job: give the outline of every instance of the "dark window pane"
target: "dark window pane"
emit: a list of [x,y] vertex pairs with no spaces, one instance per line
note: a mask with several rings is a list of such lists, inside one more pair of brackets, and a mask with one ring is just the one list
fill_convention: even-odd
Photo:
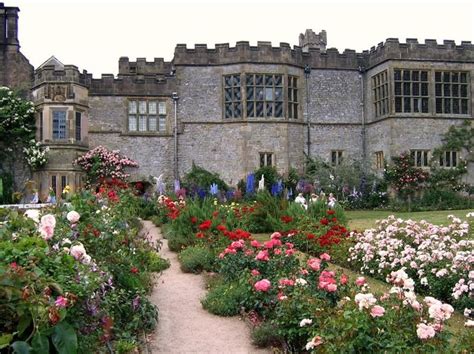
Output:
[[411,94],[411,90],[410,88],[411,84],[408,82],[407,82],[403,84],[403,95],[409,95]]
[[441,113],[443,112],[442,105],[442,100],[441,98],[437,98],[436,101],[436,113]]
[[458,152],[454,151],[452,153],[452,166],[455,167],[457,166],[457,153]]
[[412,74],[412,81],[419,81],[419,71],[413,71]]
[[256,75],[255,78],[255,84],[258,85],[262,85],[263,83],[263,75]]
[[410,112],[411,110],[411,99],[409,98],[404,98],[404,112]]
[[402,98],[400,97],[396,97],[395,100],[395,111],[398,112],[402,112]]
[[283,89],[281,88],[275,88],[275,100],[278,101],[282,101],[283,99]]
[[267,166],[272,166],[272,154],[267,154],[267,159],[266,163],[267,161]]
[[250,86],[249,87],[248,85],[246,94],[247,100],[254,100],[254,87]]
[[449,98],[445,99],[444,100],[444,113],[451,113],[451,109],[450,100]]
[[428,166],[428,153],[429,152],[425,151],[423,153],[423,166]]
[[449,84],[444,84],[443,91],[444,96],[451,96],[451,85]]
[[75,115],[75,137],[76,141],[81,141],[81,126],[82,116],[81,112],[76,112]]
[[256,99],[259,100],[264,100],[264,91],[263,87],[257,87],[256,90]]
[[395,85],[395,95],[401,95],[401,84],[402,86],[401,82],[396,82]]
[[439,97],[440,96],[442,96],[442,84],[436,84],[435,87],[435,95]]
[[399,70],[394,70],[394,79],[398,81],[401,80],[401,71]]
[[254,85],[254,75],[248,74],[250,75],[246,75],[246,84],[247,86]]
[[239,101],[238,103],[234,103],[234,117],[239,118],[241,117],[242,111],[242,105]]
[[275,105],[275,117],[283,117],[283,102],[276,102]]
[[331,161],[333,165],[336,165],[337,161],[337,156],[336,151],[332,151],[331,154]]
[[452,96],[455,97],[459,97],[459,86],[460,85],[454,84],[452,86]]
[[61,176],[61,191],[64,190],[67,184],[67,177],[65,176]]
[[225,106],[225,117],[227,118],[231,118],[233,116],[232,113],[232,105],[231,103],[227,103]]
[[435,81],[437,82],[441,82],[441,72],[436,72],[435,75]]
[[240,87],[236,87],[235,89],[234,87],[233,96],[233,100],[236,101],[240,101],[241,99],[241,92]]
[[228,102],[232,101],[232,89],[230,88],[226,88],[225,91],[225,101]]
[[460,79],[461,83],[467,83],[467,73],[461,73],[460,75]]
[[254,117],[254,103],[252,102],[247,102],[247,116],[250,117]]
[[57,179],[55,175],[51,176],[51,188],[52,188],[54,193],[57,193]]
[[451,81],[454,82],[459,82],[459,73],[455,72],[453,74],[452,72]]
[[428,79],[428,72],[426,71],[421,71],[421,81],[427,81]]
[[422,112],[424,113],[428,113],[428,111],[429,99],[427,98],[423,98],[421,99],[422,105]]
[[419,107],[419,100],[418,98],[414,98],[413,101],[413,112],[417,113],[420,112]]
[[441,167],[444,166],[444,159],[442,155],[441,155],[439,159],[439,164]]
[[453,99],[452,102],[453,113],[458,114],[459,114],[459,99]]
[[413,83],[412,90],[413,88],[413,94],[414,96],[418,96],[420,91],[419,88],[419,83]]
[[264,167],[265,165],[265,154],[261,153],[260,156],[260,167]]
[[461,100],[461,113],[464,114],[468,114],[468,100]]
[[406,70],[404,71],[403,72],[403,80],[406,81],[410,81],[410,71]]
[[467,85],[461,85],[461,97],[467,97]]
[[268,117],[272,117],[273,115],[273,103],[266,103],[265,116]]
[[426,83],[422,83],[421,86],[421,95],[424,96],[428,96],[428,84]]
[[256,105],[256,116],[259,117],[263,117],[264,115],[264,106],[263,102],[257,102]]
[[449,151],[448,151],[446,152],[445,153],[445,157],[446,167],[451,167],[451,156]]
[[450,73],[448,72],[444,72],[443,75],[443,82],[450,82]]
[[237,75],[233,76],[233,85],[236,86],[240,86],[240,75]]
[[232,84],[232,77],[230,76],[225,76],[225,86],[231,86]]
[[282,76],[280,75],[275,75],[274,80],[274,84],[277,86],[281,86],[282,84]]
[[265,75],[265,85],[268,86],[272,86],[273,84],[273,76],[271,75]]

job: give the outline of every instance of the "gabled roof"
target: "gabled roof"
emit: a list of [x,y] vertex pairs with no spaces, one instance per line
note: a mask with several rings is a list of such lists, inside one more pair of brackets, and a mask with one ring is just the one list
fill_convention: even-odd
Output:
[[42,68],[45,66],[54,66],[55,70],[64,70],[64,64],[60,61],[53,55],[37,68],[38,69]]

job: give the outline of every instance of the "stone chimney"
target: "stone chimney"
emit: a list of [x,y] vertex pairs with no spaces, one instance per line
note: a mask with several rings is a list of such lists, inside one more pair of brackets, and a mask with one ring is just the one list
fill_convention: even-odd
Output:
[[310,49],[318,49],[322,52],[326,52],[327,36],[326,31],[324,30],[317,34],[311,29],[307,29],[305,33],[299,35],[299,45],[302,49],[303,52],[309,52]]

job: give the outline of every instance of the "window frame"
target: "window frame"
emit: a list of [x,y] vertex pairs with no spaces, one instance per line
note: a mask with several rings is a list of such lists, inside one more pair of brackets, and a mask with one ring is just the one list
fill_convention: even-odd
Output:
[[458,167],[460,160],[460,152],[457,150],[445,150],[447,151],[442,151],[442,152],[439,157],[439,166],[442,168],[454,168]]
[[374,151],[375,161],[375,169],[379,170],[384,168],[384,152],[382,151],[376,151],[375,153]]
[[331,166],[337,166],[341,165],[344,160],[344,150],[331,150],[330,157],[330,162]]
[[[410,155],[413,161],[413,165],[414,167],[425,168],[429,168],[430,166],[430,150],[426,149],[410,149]],[[420,154],[420,163],[418,163],[418,154]]]
[[[447,115],[466,116],[470,115],[471,109],[470,99],[471,97],[470,72],[462,70],[434,70],[433,80],[434,88],[434,113],[437,115]],[[458,103],[458,113],[454,112],[454,103],[457,99]],[[453,87],[457,87],[458,94],[457,96],[453,95]],[[462,87],[466,87],[466,95],[462,96]],[[464,101],[466,104],[466,112],[462,113]],[[446,111],[446,103],[449,102],[449,112]],[[458,76],[458,81],[453,80],[456,73]],[[448,73],[449,77],[449,81],[446,81],[445,77]],[[463,83],[462,79],[463,73],[465,76],[465,80]],[[447,84],[448,86],[449,94],[446,94]],[[438,107],[441,107],[441,112],[438,111]],[[440,76],[440,80],[438,80],[438,73]]]
[[[68,116],[68,109],[66,108],[56,108],[56,107],[51,109],[51,140],[54,141],[66,141],[69,137],[69,131],[68,127],[69,123]],[[57,137],[55,135],[55,114],[57,113],[63,113],[64,115],[64,137],[61,136]],[[58,134],[60,134],[61,130],[60,126],[60,122],[58,122]]]
[[[259,152],[259,164],[260,168],[269,166],[272,167],[276,167],[276,163],[275,154],[272,152]],[[263,165],[262,162],[262,160],[263,161]]]
[[[168,126],[167,103],[164,99],[156,97],[132,97],[127,99],[126,118],[125,130],[127,134],[146,135],[163,135],[168,133]],[[145,108],[143,111],[141,104],[145,102]],[[130,129],[132,121],[135,129]],[[155,104],[153,110],[150,108],[154,102]],[[155,128],[154,130],[150,129],[152,124]],[[131,109],[133,102],[135,110]],[[154,119],[155,123],[150,123]],[[159,123],[164,121],[164,125]]]
[[376,74],[371,77],[372,91],[372,98],[374,113],[375,118],[380,118],[386,116],[390,114],[390,93],[389,86],[390,82],[389,77],[389,71],[386,69]]
[[[431,86],[432,78],[432,69],[410,68],[397,67],[392,69],[393,87],[393,114],[422,114],[426,115],[432,113],[431,101],[432,95],[432,90]],[[400,98],[400,111],[396,110],[398,109],[397,99]],[[405,73],[410,71],[409,79],[405,79]],[[426,80],[422,80],[422,73],[426,72]],[[400,83],[400,93],[397,93],[397,84]],[[423,94],[423,85],[426,85],[426,95]],[[406,102],[409,102],[410,109],[407,111],[405,107],[407,106]],[[426,100],[426,111],[423,111],[424,107],[423,101]],[[400,78],[396,79],[396,72],[400,72]],[[418,94],[414,94],[415,87],[417,87]],[[418,79],[414,78],[416,72],[418,72]],[[419,111],[415,111],[414,106],[419,107]],[[409,93],[405,93],[405,91],[409,91]]]

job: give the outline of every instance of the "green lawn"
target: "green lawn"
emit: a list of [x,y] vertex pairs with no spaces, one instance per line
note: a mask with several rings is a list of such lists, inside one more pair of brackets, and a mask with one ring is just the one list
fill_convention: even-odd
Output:
[[363,211],[346,211],[345,213],[349,222],[349,229],[353,230],[362,231],[369,228],[373,228],[376,226],[375,221],[383,219],[390,215],[394,215],[398,218],[407,219],[411,219],[416,221],[425,220],[431,223],[439,225],[447,225],[449,221],[448,222],[447,215],[454,215],[464,220],[467,213],[474,210],[453,210],[435,211],[413,212],[374,211]]

